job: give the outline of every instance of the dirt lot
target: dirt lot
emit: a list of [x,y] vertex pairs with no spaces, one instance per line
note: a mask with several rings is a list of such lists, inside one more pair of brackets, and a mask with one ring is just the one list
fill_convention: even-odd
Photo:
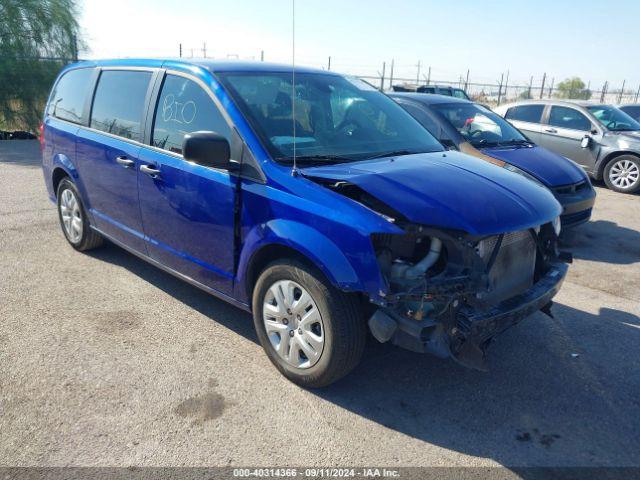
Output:
[[256,342],[250,316],[166,274],[112,245],[86,255],[73,251],[63,240],[54,208],[45,194],[37,142],[0,142],[0,465],[138,465],[493,466],[640,466],[640,196],[619,195],[600,187],[593,222],[577,230],[568,243],[576,258],[554,308],[555,320],[539,313],[504,334],[490,352],[491,373],[469,371],[451,362],[402,351],[388,345],[370,344],[360,367],[346,379],[323,391],[307,392],[284,380],[271,365]]

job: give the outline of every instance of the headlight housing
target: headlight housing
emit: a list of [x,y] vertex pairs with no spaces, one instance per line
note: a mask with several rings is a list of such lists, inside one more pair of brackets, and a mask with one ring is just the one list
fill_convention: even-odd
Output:
[[556,233],[556,236],[559,236],[561,232],[561,221],[560,216],[558,216],[552,221],[552,225],[555,233]]

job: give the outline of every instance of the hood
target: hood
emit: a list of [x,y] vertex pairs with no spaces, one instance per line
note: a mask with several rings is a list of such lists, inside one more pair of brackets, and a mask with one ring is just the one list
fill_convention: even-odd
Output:
[[640,131],[634,131],[616,132],[610,131],[605,133],[605,138],[615,139],[619,148],[627,148],[640,149]]
[[554,187],[572,184],[586,180],[586,175],[582,168],[570,160],[564,157],[539,146],[532,147],[494,148],[487,148],[480,150],[485,154],[513,165],[527,172],[539,180],[548,187]]
[[561,214],[561,207],[549,190],[527,179],[521,175],[458,152],[437,152],[358,162],[306,168],[300,170],[303,175],[312,179],[343,181],[357,186],[404,216],[407,220],[418,224],[462,230],[475,235],[487,235],[520,230],[537,226],[550,221]]

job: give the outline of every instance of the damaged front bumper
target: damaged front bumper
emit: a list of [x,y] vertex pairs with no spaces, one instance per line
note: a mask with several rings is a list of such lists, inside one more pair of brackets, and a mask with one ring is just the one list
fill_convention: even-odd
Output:
[[552,299],[558,292],[569,268],[565,263],[553,262],[533,286],[524,292],[485,309],[480,309],[471,306],[461,299],[453,300],[445,313],[439,316],[438,322],[428,317],[419,320],[398,314],[396,309],[380,307],[369,320],[369,325],[374,336],[381,342],[390,341],[396,345],[420,353],[431,353],[443,358],[451,357],[465,366],[486,371],[485,351],[490,341],[510,327],[539,310],[549,314]]

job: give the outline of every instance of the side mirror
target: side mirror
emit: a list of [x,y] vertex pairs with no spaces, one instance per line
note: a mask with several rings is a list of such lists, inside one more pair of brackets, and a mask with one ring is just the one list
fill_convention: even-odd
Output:
[[588,135],[586,135],[582,138],[581,143],[581,147],[584,148],[588,148],[591,142],[591,137]]
[[230,146],[228,140],[222,136],[212,131],[197,131],[185,135],[183,141],[182,150],[184,159],[203,166],[229,170],[235,169],[236,164],[230,160]]

